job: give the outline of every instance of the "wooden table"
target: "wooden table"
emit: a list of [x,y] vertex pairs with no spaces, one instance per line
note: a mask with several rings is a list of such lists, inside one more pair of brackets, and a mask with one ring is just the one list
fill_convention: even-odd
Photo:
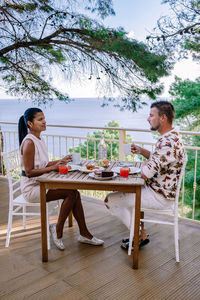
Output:
[[[41,226],[42,248],[42,262],[48,262],[47,235],[46,208],[46,189],[72,189],[93,190],[114,191],[118,191],[126,193],[136,193],[135,202],[135,217],[134,240],[133,263],[133,268],[136,269],[138,268],[139,239],[140,212],[141,198],[141,188],[144,184],[144,180],[141,178],[140,174],[133,175],[129,175],[128,179],[126,178],[122,178],[119,176],[112,180],[101,181],[95,180],[89,177],[89,175],[78,171],[69,172],[67,175],[60,175],[56,172],[52,172],[48,174],[44,174],[37,179],[40,183],[40,197],[41,219]],[[118,165],[118,162],[112,162],[108,169],[109,170]],[[136,162],[135,165],[137,167],[141,167],[141,163]]]

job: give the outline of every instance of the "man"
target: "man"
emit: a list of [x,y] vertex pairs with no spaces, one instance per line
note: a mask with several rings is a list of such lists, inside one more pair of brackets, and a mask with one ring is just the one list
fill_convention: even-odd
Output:
[[[183,143],[177,131],[172,126],[175,114],[173,105],[169,102],[165,101],[156,101],[151,106],[150,113],[148,119],[152,131],[158,131],[161,136],[158,140],[155,146],[155,150],[152,154],[151,152],[134,144],[131,145],[131,152],[134,154],[139,154],[143,156],[147,159],[143,165],[141,171],[142,176],[146,181],[146,185],[142,188],[141,201],[141,208],[164,209],[173,209],[177,186],[185,153]],[[133,200],[133,195],[124,193],[117,192],[115,193],[110,193],[105,200],[106,207],[109,209],[111,214],[116,216],[130,229],[131,217],[131,212],[134,205]],[[140,232],[140,246],[146,245],[149,241],[148,236],[143,228]],[[126,239],[122,241],[121,247],[128,251],[129,241],[130,240]]]

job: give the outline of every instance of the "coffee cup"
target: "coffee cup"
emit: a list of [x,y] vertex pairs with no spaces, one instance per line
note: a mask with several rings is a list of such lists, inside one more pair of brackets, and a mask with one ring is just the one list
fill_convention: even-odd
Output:
[[123,144],[123,150],[125,155],[127,155],[131,154],[131,144]]
[[80,162],[81,158],[80,153],[72,153],[72,163],[75,164],[80,164]]

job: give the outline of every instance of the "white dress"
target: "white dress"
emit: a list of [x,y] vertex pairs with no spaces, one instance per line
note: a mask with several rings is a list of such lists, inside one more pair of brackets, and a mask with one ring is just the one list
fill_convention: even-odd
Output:
[[[21,150],[23,146],[25,140],[30,139],[33,141],[35,147],[34,164],[34,169],[38,169],[45,168],[47,165],[49,161],[47,148],[43,138],[38,138],[30,133],[26,135],[26,136],[23,140],[20,148],[21,160],[21,169],[25,171],[24,165],[23,158]],[[36,181],[38,177],[34,177],[30,178],[23,176],[21,178],[21,190],[26,201],[31,202],[40,202],[40,189],[39,182]]]

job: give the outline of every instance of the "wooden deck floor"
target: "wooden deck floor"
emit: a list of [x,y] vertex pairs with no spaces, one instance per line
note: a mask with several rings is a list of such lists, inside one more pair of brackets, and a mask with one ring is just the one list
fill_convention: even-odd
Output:
[[[22,230],[22,222],[18,218],[14,218],[14,231],[12,235],[9,249],[4,248],[7,224],[8,200],[8,191],[6,179],[0,179],[0,299],[20,299],[67,299],[71,300],[82,299],[135,299],[148,300],[173,299],[190,300],[200,299],[200,242],[199,225],[184,222],[180,222],[180,252],[181,262],[176,265],[174,257],[173,234],[172,229],[165,226],[147,224],[146,228],[150,235],[150,243],[140,250],[139,263],[139,269],[134,271],[131,267],[131,260],[119,246],[121,238],[128,234],[126,228],[117,220],[109,215],[104,207],[98,201],[84,200],[84,207],[88,226],[92,233],[98,237],[104,239],[105,243],[104,247],[96,247],[77,243],[78,232],[77,223],[70,229],[66,227],[64,233],[64,242],[66,246],[66,250],[62,252],[53,247],[49,252],[49,263],[41,263],[40,219],[36,218],[29,219],[26,231]],[[51,216],[51,222],[55,222],[56,216]]]

